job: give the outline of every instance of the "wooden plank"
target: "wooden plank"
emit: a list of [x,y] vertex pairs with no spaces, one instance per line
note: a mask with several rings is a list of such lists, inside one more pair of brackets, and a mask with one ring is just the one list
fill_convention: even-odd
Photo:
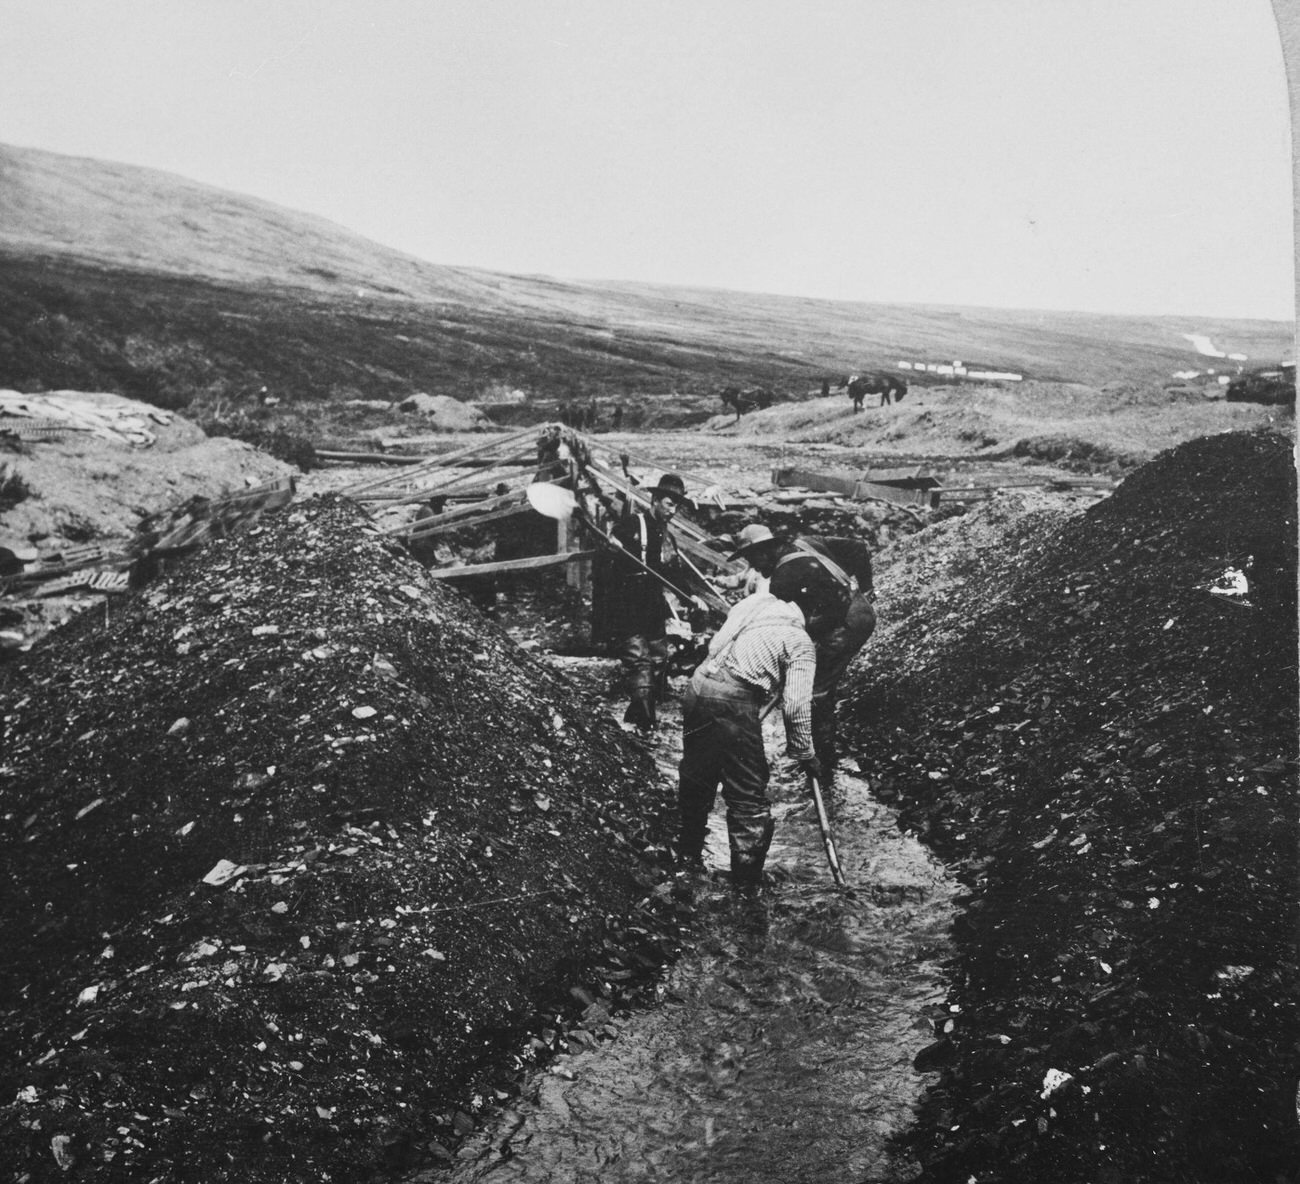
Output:
[[790,467],[774,469],[772,475],[773,485],[782,488],[796,487],[815,492],[830,492],[852,498],[854,489],[859,483],[859,479],[852,476],[834,476]]
[[716,610],[721,612],[724,617],[729,613],[732,606],[717,592],[704,574],[692,564],[687,556],[681,555],[682,560],[703,584],[706,590],[701,595],[702,599]]
[[[425,465],[431,470],[450,466],[463,457],[475,455],[496,448],[503,448],[516,443],[521,439],[546,429],[544,424],[541,428],[534,427],[515,433],[510,433],[504,436],[490,438],[480,443],[455,451],[426,458]],[[391,483],[399,478],[395,476],[386,476],[381,478],[359,483],[339,491],[346,496],[353,497],[359,493],[369,491]]]
[[908,468],[869,470],[862,474],[862,480],[870,482],[886,484],[897,481],[906,481],[921,478],[923,474],[922,466],[915,466]]
[[[347,460],[359,463],[386,463],[412,465],[427,465],[433,457],[426,453],[399,452],[357,453],[334,451],[322,452],[318,451],[316,456],[331,460]],[[519,453],[517,459],[504,461],[490,456],[467,457],[450,466],[434,466],[438,467],[477,468],[533,466],[536,462],[532,453]]]
[[450,521],[445,520],[446,516],[442,515],[409,524],[404,533],[408,539],[423,538],[459,529],[474,527],[490,522],[497,521],[533,511],[531,505],[527,502],[475,515],[460,516]]
[[520,559],[449,568],[430,568],[427,573],[432,579],[451,580],[483,575],[547,568],[594,558],[599,552],[590,550],[545,555]]
[[[504,496],[492,493],[497,485],[510,483],[500,478],[494,477],[462,488],[453,493],[438,493],[430,495],[422,488],[404,490],[390,493],[378,492],[361,494],[353,496],[353,500],[360,502],[383,502],[392,507],[415,504],[429,501],[431,496],[445,497],[449,501],[467,501]],[[513,492],[517,494],[522,491],[517,488]],[[517,480],[517,474],[513,479]]]
[[730,561],[726,555],[707,545],[699,543],[692,538],[683,534],[675,539],[681,550],[691,557],[706,563],[717,570],[731,574],[735,574],[744,570],[744,565],[739,561]]
[[319,460],[357,464],[383,464],[406,465],[425,463],[429,458],[424,455],[412,455],[404,454],[355,452],[317,449],[315,455]]
[[516,503],[520,495],[517,490],[494,498],[478,500],[471,504],[450,510],[431,518],[419,519],[383,529],[377,532],[383,537],[405,535],[435,522],[442,523],[446,522],[460,524],[466,519]]
[[961,486],[937,486],[927,492],[947,495],[958,493],[985,492],[1002,489],[1057,487],[1062,488],[1092,488],[1113,489],[1115,483],[1110,478],[1036,478],[1034,479],[1014,479]]
[[[416,504],[427,501],[436,496],[454,497],[465,492],[490,489],[500,484],[507,484],[518,479],[518,473],[502,474],[483,478],[453,494],[445,493],[451,486],[460,484],[475,475],[470,472],[464,472],[440,484],[405,488],[388,492],[381,490],[351,494],[343,490],[343,494],[360,503],[381,503],[391,506]],[[500,462],[493,461],[493,469],[500,469]],[[531,468],[531,461],[527,461],[526,466]],[[407,472],[425,472],[421,469]]]
[[6,417],[0,419],[0,434],[23,439],[47,439],[63,435],[69,432],[90,432],[91,428],[58,421],[36,420],[25,420]]
[[875,500],[903,506],[929,506],[931,490],[901,488],[897,486],[861,481],[856,482],[851,495],[856,500]]
[[[471,471],[464,471],[452,476],[438,484],[425,486],[420,489],[421,494],[428,495],[444,490],[467,480],[476,475]],[[530,452],[516,454],[512,457],[495,459],[491,467],[500,468],[511,466],[517,467],[519,462],[531,460],[534,455]]]

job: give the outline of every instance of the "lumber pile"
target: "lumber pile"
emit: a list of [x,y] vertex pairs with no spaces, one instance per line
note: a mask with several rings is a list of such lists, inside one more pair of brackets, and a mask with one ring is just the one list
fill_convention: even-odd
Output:
[[[598,554],[588,544],[603,545],[603,533],[615,496],[643,506],[650,502],[626,469],[625,454],[556,423],[482,440],[464,448],[418,460],[402,457],[402,470],[357,482],[339,492],[379,513],[405,507],[422,506],[424,511],[379,529],[383,535],[413,543],[480,526],[501,525],[535,513],[527,500],[527,487],[537,481],[554,482],[576,491],[581,499],[583,531],[558,531],[553,554],[520,556],[487,562],[450,562],[433,566],[430,573],[437,579],[459,579],[582,564]],[[727,559],[704,529],[680,517],[670,525],[670,532],[687,561],[716,573],[736,573],[742,566]],[[720,508],[744,503],[727,496],[708,476],[683,473],[685,479],[703,486],[696,497]]]
[[150,424],[169,425],[173,419],[172,413],[106,393],[87,394],[72,391],[26,394],[11,390],[0,390],[0,435],[23,440],[48,440],[61,438],[71,433],[83,433],[113,442],[145,447],[153,445],[157,437]]
[[294,478],[286,477],[216,499],[193,497],[178,507],[144,520],[135,538],[122,545],[86,544],[40,554],[30,547],[0,546],[0,595],[33,599],[66,594],[70,592],[116,593],[127,590],[130,569],[192,550],[208,540],[254,522],[264,511],[286,505],[295,496]]

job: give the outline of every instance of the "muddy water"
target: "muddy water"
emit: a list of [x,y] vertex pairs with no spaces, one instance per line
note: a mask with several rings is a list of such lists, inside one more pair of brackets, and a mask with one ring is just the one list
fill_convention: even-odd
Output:
[[[832,828],[851,895],[834,888],[815,817],[790,776],[777,774],[772,791],[778,826],[768,865],[772,881],[755,898],[735,894],[721,874],[729,862],[722,813],[714,814],[706,857],[714,874],[691,878],[698,915],[694,948],[665,976],[656,1008],[621,1019],[618,1036],[596,1048],[560,1056],[532,1077],[517,1103],[471,1136],[460,1149],[456,1166],[441,1178],[459,1182],[708,1181],[728,1182],[903,1181],[914,1176],[914,1166],[890,1154],[888,1135],[904,1128],[925,1081],[910,1065],[917,1051],[934,1038],[922,1012],[945,998],[941,970],[956,885],[922,847],[897,829],[893,815],[855,777],[842,778],[845,799]],[[680,727],[666,720],[654,742],[661,773],[671,784],[679,752]],[[781,739],[771,726],[769,747],[775,758]]]

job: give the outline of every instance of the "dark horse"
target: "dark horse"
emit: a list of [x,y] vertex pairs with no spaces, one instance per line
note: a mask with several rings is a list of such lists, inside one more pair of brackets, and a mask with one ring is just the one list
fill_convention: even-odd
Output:
[[775,400],[773,394],[761,387],[743,389],[732,386],[723,389],[719,394],[724,407],[731,407],[736,412],[736,423],[740,420],[741,416],[756,407],[766,410]]
[[908,387],[905,380],[894,375],[877,373],[873,374],[852,375],[847,382],[847,394],[853,402],[855,412],[861,411],[866,394],[880,394],[880,406],[888,406],[892,402],[898,402],[906,395]]

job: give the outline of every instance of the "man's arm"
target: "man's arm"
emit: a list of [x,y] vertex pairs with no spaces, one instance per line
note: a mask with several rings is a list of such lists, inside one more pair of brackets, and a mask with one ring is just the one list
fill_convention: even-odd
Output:
[[801,630],[789,644],[784,661],[783,711],[787,734],[787,748],[791,756],[799,758],[813,755],[811,720],[812,691],[816,665],[816,653],[812,641]]

